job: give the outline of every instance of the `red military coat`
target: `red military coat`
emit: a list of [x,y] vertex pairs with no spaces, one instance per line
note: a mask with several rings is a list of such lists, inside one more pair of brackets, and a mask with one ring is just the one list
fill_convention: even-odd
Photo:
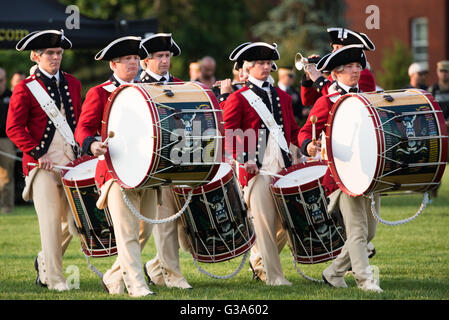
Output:
[[[246,99],[241,93],[251,88],[245,87],[239,90],[234,92],[230,95],[222,106],[223,110],[223,119],[225,122],[226,139],[225,146],[226,151],[234,157],[238,161],[242,163],[246,162],[245,156],[249,151],[248,143],[241,144],[244,150],[239,150],[236,146],[239,139],[234,136],[229,136],[237,129],[242,129],[244,133],[247,129],[254,129],[256,136],[256,141],[259,141],[258,130],[264,127],[263,122],[256,111],[250,105]],[[299,127],[295,121],[293,114],[291,96],[279,88],[275,88],[279,99],[280,108],[282,113],[282,123],[277,123],[283,126],[283,130],[287,144],[293,143],[298,146],[297,135],[299,131]],[[244,169],[239,167],[239,179],[242,186],[246,186],[250,180],[254,175],[250,174]],[[240,151],[244,151],[243,157]],[[274,103],[276,108],[278,106]]]
[[[42,109],[38,102],[26,85],[28,83],[36,79],[36,74],[32,75],[15,86],[10,102],[7,120],[6,129],[7,134],[10,139],[23,153],[23,161],[22,165],[24,175],[27,175],[35,167],[27,165],[29,163],[38,163],[38,159],[47,152],[48,148],[51,143],[55,128],[46,114]],[[78,120],[81,110],[81,83],[74,77],[67,73],[61,72],[67,83],[67,87],[59,88],[62,94],[68,94],[69,100],[72,106],[66,106],[66,118],[73,131]],[[36,80],[48,91],[48,89],[40,79]]]
[[[111,86],[115,85],[112,81],[108,81],[92,88],[88,92],[82,107],[82,110],[75,133],[75,138],[82,147],[84,153],[90,152],[89,147],[93,141],[93,137],[101,134],[101,123],[106,105],[110,96],[114,90],[111,90]],[[107,181],[112,178],[112,176],[108,168],[105,160],[99,160],[96,169],[95,179],[100,188]],[[182,82],[178,79],[174,79],[175,82]]]
[[[334,103],[339,99],[341,95],[337,92],[329,95],[320,97],[315,103],[309,114],[308,118],[306,122],[299,132],[298,137],[298,141],[301,148],[303,154],[308,155],[306,151],[307,144],[312,141],[312,124],[309,118],[314,115],[318,118],[315,124],[315,130],[317,138],[321,132],[321,131],[325,130],[325,124],[327,123],[329,115]],[[323,179],[323,185],[325,188],[327,196],[334,191],[339,188],[338,187],[330,172],[330,170],[328,169]]]
[[[333,81],[332,76],[329,76],[328,80],[323,78],[325,77],[321,77],[314,82],[312,87],[312,85],[307,86],[301,85],[301,100],[304,106],[312,106],[316,102],[319,97],[328,95],[329,94],[328,90]],[[371,92],[376,90],[375,80],[373,74],[369,70],[365,68],[360,74],[359,87],[362,92]]]

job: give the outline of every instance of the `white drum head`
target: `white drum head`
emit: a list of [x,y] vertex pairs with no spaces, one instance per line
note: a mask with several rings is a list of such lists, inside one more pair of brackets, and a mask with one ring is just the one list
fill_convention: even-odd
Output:
[[217,172],[213,179],[208,183],[211,183],[220,179],[224,177],[228,172],[232,170],[231,166],[229,164],[225,163],[221,163]]
[[318,179],[325,175],[328,167],[323,165],[315,165],[313,166],[307,167],[299,169],[286,175],[275,182],[274,186],[280,188],[286,188],[298,186],[306,184],[310,182]]
[[132,188],[138,186],[144,179],[149,169],[153,156],[153,146],[154,140],[153,121],[151,116],[149,104],[143,95],[137,88],[132,87],[128,87],[121,90],[115,98],[111,107],[108,122],[108,131],[113,131],[115,135],[108,142],[110,156],[114,172],[122,182]]
[[369,187],[374,178],[377,161],[378,147],[374,123],[366,106],[358,97],[349,97],[344,100],[337,109],[332,125],[331,141],[331,145],[335,167],[343,185],[351,192],[358,195],[363,194]]
[[64,178],[66,180],[73,180],[77,181],[89,179],[95,177],[96,166],[99,158],[95,158],[81,163],[74,167],[74,168],[69,170],[65,173]]

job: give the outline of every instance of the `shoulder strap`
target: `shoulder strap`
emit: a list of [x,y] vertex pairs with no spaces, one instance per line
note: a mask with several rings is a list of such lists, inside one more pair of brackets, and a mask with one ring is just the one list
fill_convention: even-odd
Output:
[[258,114],[268,129],[275,139],[278,144],[280,148],[288,154],[290,153],[289,149],[282,130],[276,122],[272,114],[268,109],[266,105],[258,95],[251,90],[246,90],[241,92],[241,93],[245,98],[251,106]]
[[65,118],[60,112],[54,101],[40,84],[37,80],[32,80],[26,84],[29,89],[40,105],[41,107],[54,124],[56,128],[61,134],[67,143],[73,146],[77,146],[76,145],[73,133]]

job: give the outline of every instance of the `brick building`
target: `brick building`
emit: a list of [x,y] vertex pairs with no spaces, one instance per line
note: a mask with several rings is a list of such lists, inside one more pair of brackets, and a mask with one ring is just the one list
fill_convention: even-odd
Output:
[[[428,85],[433,84],[436,80],[436,63],[441,60],[449,58],[449,0],[346,0],[346,12],[345,16],[348,28],[367,34],[376,46],[376,51],[366,53],[375,75],[376,70],[382,70],[383,49],[392,47],[395,38],[408,45],[411,50],[414,61],[423,61],[428,62],[430,73],[428,79]],[[373,21],[373,16],[378,7],[379,21]]]

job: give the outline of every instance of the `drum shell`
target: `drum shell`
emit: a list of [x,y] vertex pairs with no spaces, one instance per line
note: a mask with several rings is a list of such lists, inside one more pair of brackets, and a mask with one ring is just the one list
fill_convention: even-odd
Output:
[[[247,215],[246,207],[242,201],[238,182],[234,175],[232,169],[222,177],[206,185],[198,187],[193,189],[188,187],[177,187],[173,189],[179,207],[183,206],[186,200],[188,193],[192,191],[192,199],[181,219],[183,227],[188,239],[191,254],[195,260],[205,263],[214,263],[228,260],[243,254],[251,248],[254,243],[256,238],[252,224]],[[211,242],[212,237],[225,239],[225,241]],[[227,236],[231,231],[234,235],[233,237]],[[219,210],[214,209],[212,206],[217,207],[217,202]],[[220,210],[221,214],[217,214]]]
[[[332,175],[340,189],[348,195],[355,196],[367,195],[371,193],[425,192],[435,188],[441,180],[445,167],[448,150],[448,144],[447,131],[441,109],[429,92],[417,89],[410,89],[397,91],[378,93],[345,94],[334,105],[329,115],[326,132],[327,156],[329,160],[329,166]],[[363,103],[368,111],[374,127],[378,128],[375,133],[377,144],[372,148],[376,148],[377,158],[373,178],[364,190],[356,190],[343,182],[344,178],[350,178],[348,173],[340,173],[335,162],[332,138],[332,131],[336,115],[339,109],[349,97],[355,97]],[[400,138],[396,138],[388,132],[406,132],[405,125],[401,125],[399,121],[391,120],[391,112],[401,112],[409,115],[415,113],[414,127],[418,126],[425,129],[429,132],[435,132],[434,138],[417,141],[433,152],[429,152],[418,159],[415,163],[430,163],[421,167],[401,168],[395,161],[406,163],[413,158],[413,153],[408,156],[404,153],[401,161],[395,156],[401,151],[412,152],[405,144],[411,141],[405,134]],[[351,172],[355,179],[358,172]],[[437,143],[438,147],[429,148]],[[390,110],[389,114],[383,110]],[[396,148],[394,145],[401,142]],[[394,98],[388,102],[389,97]]]
[[[116,242],[111,218],[107,209],[101,210],[96,207],[96,202],[99,197],[99,190],[96,184],[93,176],[89,178],[77,180],[64,178],[66,174],[70,170],[63,170],[61,173],[64,190],[77,228],[80,234],[82,250],[87,257],[107,257],[117,254]],[[69,167],[75,167],[87,161],[93,160],[97,158],[86,155],[73,161],[66,166]],[[101,232],[106,230],[108,235]],[[93,170],[95,173],[95,166]]]
[[[221,110],[215,97],[210,90],[200,83],[174,83],[169,85],[143,84],[129,84],[120,86],[112,93],[104,112],[101,132],[103,141],[107,138],[110,130],[108,123],[110,114],[115,100],[122,91],[130,87],[134,88],[146,101],[149,112],[153,124],[151,134],[153,150],[161,153],[152,157],[150,166],[146,168],[146,172],[138,183],[130,185],[115,171],[110,152],[105,153],[105,159],[112,176],[124,189],[137,189],[155,187],[162,185],[186,184],[194,187],[205,184],[215,175],[222,160],[224,148],[223,143],[224,130]],[[169,162],[171,148],[167,148],[166,142],[170,141],[170,133],[181,128],[173,123],[174,117],[170,118],[170,106],[178,111],[183,108],[192,110],[201,107],[211,111],[198,114],[197,119],[201,117],[202,124],[207,123],[206,129],[216,130],[219,137],[213,141],[214,160],[210,163],[203,162],[180,166]],[[164,94],[155,94],[161,90],[167,90],[173,92],[174,96],[168,96]],[[177,90],[187,89],[195,92],[180,94]],[[211,146],[209,142],[205,148],[203,140],[201,149],[206,149]],[[158,107],[161,105],[169,107]],[[209,119],[211,114],[213,119]],[[163,129],[164,125],[168,128]]]
[[[303,264],[312,264],[324,262],[335,258],[340,254],[346,238],[343,220],[341,213],[337,210],[329,214],[327,208],[327,200],[325,196],[324,188],[321,184],[323,180],[324,175],[312,181],[293,187],[283,187],[275,186],[275,184],[280,178],[274,179],[271,185],[271,189],[274,200],[284,228],[287,232],[291,251],[296,262]],[[286,175],[295,171],[318,165],[322,166],[327,164],[324,160],[309,163],[293,165],[278,174]],[[322,236],[329,233],[331,237]]]

